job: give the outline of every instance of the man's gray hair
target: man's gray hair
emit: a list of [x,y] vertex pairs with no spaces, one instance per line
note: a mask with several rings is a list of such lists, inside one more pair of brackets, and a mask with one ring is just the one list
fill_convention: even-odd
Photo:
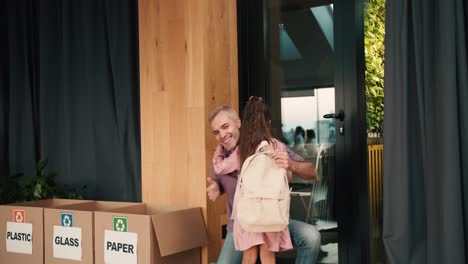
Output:
[[215,117],[219,114],[219,112],[223,111],[228,113],[230,117],[234,120],[238,120],[240,119],[238,114],[232,107],[224,105],[221,105],[213,110],[209,115],[208,118],[208,122],[211,123]]

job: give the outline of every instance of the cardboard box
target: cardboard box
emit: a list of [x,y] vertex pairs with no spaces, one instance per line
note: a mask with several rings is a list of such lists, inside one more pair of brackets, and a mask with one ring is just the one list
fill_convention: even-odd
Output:
[[90,201],[89,202],[44,209],[44,259],[46,264],[78,264],[76,263],[90,264],[94,264],[94,211],[104,210],[121,207],[126,207],[139,204],[141,203],[118,202]]
[[201,262],[201,247],[209,243],[201,208],[183,208],[158,206],[146,204],[141,205],[98,212],[95,213],[95,264],[112,263],[137,264],[161,264],[165,263],[178,264],[196,264]]
[[0,263],[4,263],[21,264],[25,263],[32,264],[44,264],[43,244],[44,240],[43,223],[44,215],[43,217],[44,208],[51,208],[73,204],[83,203],[90,201],[79,200],[57,199],[42,200],[4,205],[0,205]]

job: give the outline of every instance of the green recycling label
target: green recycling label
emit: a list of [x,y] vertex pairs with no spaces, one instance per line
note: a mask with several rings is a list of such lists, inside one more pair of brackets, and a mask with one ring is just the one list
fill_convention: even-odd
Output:
[[123,232],[127,232],[127,217],[123,217],[115,216],[113,218],[113,231]]

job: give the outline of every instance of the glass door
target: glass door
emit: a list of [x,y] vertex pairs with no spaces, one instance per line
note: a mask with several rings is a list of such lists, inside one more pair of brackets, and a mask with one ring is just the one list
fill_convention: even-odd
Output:
[[[363,52],[360,23],[362,0],[265,0],[261,1],[238,1],[240,110],[249,95],[264,96],[271,109],[273,135],[284,142],[295,152],[315,165],[318,170],[318,178],[309,181],[295,174],[290,184],[292,188],[290,217],[315,226],[320,231],[322,239],[321,250],[317,263],[368,263],[368,232],[367,221],[368,217],[367,194],[365,107],[363,84],[364,64]],[[294,253],[278,254],[278,263],[293,263]]]
[[334,28],[333,11],[334,7],[332,3],[306,5],[293,5],[288,1],[279,1],[269,1],[268,11],[269,17],[268,21],[269,55],[270,59],[271,79],[269,86],[271,92],[270,103],[273,119],[272,121],[276,136],[282,139],[293,151],[314,164],[318,171],[318,177],[313,180],[306,180],[295,174],[290,184],[292,188],[291,201],[291,218],[314,225],[320,231],[322,238],[321,252],[317,263],[338,263],[339,258],[338,249],[338,224],[335,211],[335,172],[336,119],[323,118],[326,114],[335,113],[334,57]]

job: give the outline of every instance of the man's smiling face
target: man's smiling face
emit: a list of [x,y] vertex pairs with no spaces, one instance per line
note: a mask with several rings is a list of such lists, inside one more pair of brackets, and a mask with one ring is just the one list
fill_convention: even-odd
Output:
[[225,111],[220,111],[214,118],[211,122],[211,126],[213,130],[213,134],[215,135],[216,139],[224,148],[228,150],[232,150],[236,146],[239,139],[241,123],[239,119],[235,118]]

